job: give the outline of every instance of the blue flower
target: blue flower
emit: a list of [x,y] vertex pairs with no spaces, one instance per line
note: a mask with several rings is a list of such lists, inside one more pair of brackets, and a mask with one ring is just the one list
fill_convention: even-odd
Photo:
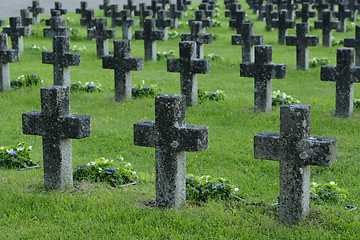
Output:
[[150,87],[146,86],[145,85],[144,89],[148,89]]
[[203,191],[207,192],[210,190],[206,189]]
[[316,198],[318,196],[315,194],[310,196],[312,197],[310,198]]
[[13,81],[17,82],[20,80],[16,79]]
[[96,87],[92,84],[89,84],[88,86],[89,88],[93,88]]
[[135,90],[135,87],[132,87],[133,90]]
[[202,185],[198,184],[196,185],[199,187]]
[[329,197],[329,194],[326,194],[326,197]]
[[197,189],[193,189],[193,191],[197,191]]
[[32,76],[37,77],[38,77],[38,74],[32,74]]
[[214,96],[217,94],[214,92],[211,94]]
[[78,167],[76,170],[80,170],[85,169],[85,168]]
[[8,155],[12,156],[17,155],[16,152],[17,151],[10,151],[12,152],[8,152]]
[[327,63],[327,61],[325,60],[322,61],[323,63]]
[[76,85],[77,83],[78,82],[73,82],[72,85]]

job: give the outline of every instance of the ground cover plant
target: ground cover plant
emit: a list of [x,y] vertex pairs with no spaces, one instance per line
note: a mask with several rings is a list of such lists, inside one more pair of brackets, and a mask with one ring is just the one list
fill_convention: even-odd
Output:
[[[71,92],[71,113],[91,115],[91,137],[72,142],[73,169],[102,155],[114,160],[119,154],[136,167],[137,185],[120,188],[113,188],[105,184],[84,181],[76,184],[74,189],[63,191],[47,191],[43,188],[42,137],[22,134],[21,115],[28,111],[41,111],[40,88],[53,84],[53,66],[41,63],[42,48],[52,52],[51,38],[43,38],[41,33],[24,38],[25,51],[20,57],[20,62],[10,64],[11,79],[36,73],[44,80],[43,84],[29,87],[22,87],[15,91],[0,93],[0,146],[13,146],[20,142],[28,142],[32,147],[32,157],[41,167],[27,171],[0,170],[0,238],[5,239],[52,239],[56,238],[91,239],[111,238],[128,239],[268,239],[359,239],[360,216],[358,211],[347,211],[344,202],[312,202],[311,212],[306,220],[295,226],[290,227],[280,224],[277,219],[277,197],[279,193],[279,167],[277,162],[253,159],[253,136],[261,132],[279,132],[279,107],[274,107],[270,113],[253,113],[254,80],[250,78],[240,78],[241,46],[231,46],[231,36],[236,33],[228,27],[228,18],[223,17],[225,10],[223,4],[219,7],[219,26],[207,29],[207,33],[217,34],[217,40],[204,46],[204,55],[217,54],[224,59],[211,61],[211,73],[198,76],[198,85],[200,89],[224,91],[228,97],[221,101],[208,101],[186,110],[186,123],[209,126],[209,149],[199,153],[187,153],[187,172],[199,176],[207,175],[225,178],[238,188],[237,195],[242,197],[243,201],[233,200],[211,200],[201,204],[188,204],[178,209],[159,210],[154,208],[155,190],[155,153],[153,148],[135,147],[133,141],[133,124],[143,120],[154,120],[154,98],[138,98],[123,102],[114,102],[114,72],[102,68],[102,61],[96,58],[95,41],[86,41],[86,28],[79,26],[80,15],[68,13],[68,26],[77,30],[76,37],[71,38],[71,50],[77,45],[86,50],[81,53],[81,66],[71,67],[71,82],[101,82],[102,94],[89,94],[78,91]],[[351,117],[347,119],[334,117],[335,99],[335,82],[320,82],[320,67],[314,67],[307,71],[296,71],[296,53],[293,47],[277,45],[277,30],[269,32],[264,31],[265,22],[259,22],[245,1],[241,1],[249,20],[254,20],[254,34],[264,35],[264,44],[273,46],[273,63],[287,63],[287,78],[273,81],[273,90],[280,90],[304,104],[312,104],[311,131],[314,136],[322,136],[338,138],[338,162],[329,168],[311,166],[311,181],[323,185],[334,181],[339,188],[347,191],[346,203],[359,207],[360,199],[359,167],[359,109],[355,109]],[[180,74],[166,72],[166,59],[154,62],[145,62],[144,70],[132,72],[132,86],[138,86],[144,79],[148,86],[155,85],[166,94],[180,94]],[[327,59],[331,65],[336,63],[336,46],[329,48],[318,46],[309,49],[309,59]],[[178,44],[181,39],[177,37],[165,42],[157,41],[157,50],[161,53],[174,49],[175,57],[179,57]],[[133,39],[131,56],[144,57],[143,41]],[[175,31],[180,34],[190,32],[187,22],[195,12],[191,9],[185,18],[180,20],[184,25]],[[346,33],[333,32],[334,41],[340,41],[347,37],[355,37],[354,28]],[[355,82],[354,99],[360,99],[360,88]],[[45,26],[44,22],[33,27],[39,33]],[[312,29],[309,34],[321,36],[321,30]],[[95,11],[95,17],[103,17],[103,11]],[[289,29],[289,35],[295,35],[295,29]],[[121,28],[117,28],[117,35],[121,37]],[[35,45],[38,49],[25,49]],[[138,26],[132,30],[139,30]]]

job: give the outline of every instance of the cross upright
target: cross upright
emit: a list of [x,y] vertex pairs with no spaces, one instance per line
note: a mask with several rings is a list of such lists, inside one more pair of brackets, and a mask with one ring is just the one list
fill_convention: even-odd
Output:
[[167,5],[171,3],[171,1],[169,0],[160,0],[158,1],[160,5],[161,3],[162,10],[167,10]]
[[294,10],[298,9],[298,4],[293,1],[295,0],[285,0],[285,8],[287,11],[287,20],[294,20]]
[[165,209],[171,207],[178,207],[185,204],[186,198],[186,152],[199,152],[208,149],[208,137],[209,131],[207,126],[189,125],[185,123],[185,96],[181,95],[161,95],[155,98],[155,122],[151,121],[143,121],[134,124],[134,146],[154,147],[156,150],[155,154],[156,168],[156,204],[158,208]]
[[28,32],[30,35],[30,25],[34,23],[34,18],[30,17],[29,10],[27,9],[21,9],[20,11],[21,25],[24,27],[29,27],[29,32]]
[[355,22],[356,20],[356,15],[357,15],[356,13],[359,9],[360,11],[360,4],[358,4],[357,0],[349,0],[348,3],[347,7],[352,13],[353,11],[353,14],[351,18],[350,19],[351,22]]
[[276,161],[280,162],[280,184],[279,207],[279,217],[281,222],[287,224],[296,224],[304,219],[309,212],[310,208],[310,165],[323,166],[329,167],[337,161],[337,139],[325,137],[311,136],[311,105],[289,104],[280,107],[280,133],[263,132],[254,136],[254,158]]
[[201,59],[205,58],[204,57],[203,44],[211,44],[212,42],[212,34],[206,34],[206,30],[207,29],[202,26],[202,22],[198,21],[193,21],[190,26],[191,30],[191,34],[182,34],[181,37],[181,41],[192,41],[196,42],[196,58]]
[[39,1],[35,0],[33,1],[32,2],[32,6],[27,8],[29,9],[29,10],[32,14],[32,16],[34,20],[34,24],[40,22],[40,13],[43,13],[44,11],[44,9],[39,7]]
[[317,10],[318,20],[322,20],[323,12],[324,10],[329,9],[329,4],[324,0],[315,0],[315,2],[312,6],[312,8]]
[[296,64],[297,70],[308,70],[309,68],[309,51],[308,47],[311,46],[318,46],[319,44],[319,37],[317,36],[308,36],[309,29],[309,25],[303,22],[301,23],[296,24],[296,36],[286,36],[286,45],[289,46],[296,46]]
[[346,18],[347,18],[351,19],[353,16],[353,12],[348,10],[346,10],[346,6],[344,2],[340,2],[338,5],[338,11],[336,12],[334,12],[334,16],[338,18],[339,22],[339,26],[337,30],[337,32],[346,32]]
[[67,36],[71,36],[71,32],[70,28],[66,28],[67,22],[66,24],[66,20],[63,19],[62,16],[58,10],[51,10],[51,14],[52,16],[51,18],[46,20],[46,25],[51,27],[49,28],[45,28],[43,29],[44,37]]
[[170,4],[170,9],[168,13],[167,13],[169,18],[173,20],[173,25],[171,27],[175,29],[178,29],[178,19],[181,19],[183,14],[183,12],[181,11],[176,10],[176,5],[174,4]]
[[[88,7],[88,3],[86,1],[82,1],[81,3],[80,1],[80,8],[76,8],[76,14],[80,14],[81,16],[81,18],[85,18],[86,16],[86,12]],[[85,25],[80,25],[83,26]]]
[[190,5],[191,4],[191,0],[176,0],[177,11],[178,10],[184,12],[186,12],[188,9],[187,5]]
[[283,10],[279,11],[279,19],[273,20],[272,23],[272,27],[277,28],[278,28],[278,43],[281,45],[285,45],[285,37],[287,36],[288,28],[294,28],[295,26],[295,21],[287,19],[287,12],[286,10]]
[[[253,14],[260,14],[260,13],[263,9],[264,5],[263,7],[264,0],[256,0],[254,1],[253,2],[252,6],[253,10]],[[259,20],[261,20],[260,18]]]
[[140,26],[140,27],[144,27],[144,20],[145,20],[147,16],[152,16],[153,14],[151,10],[147,10],[146,8],[146,4],[145,3],[141,3],[140,5],[139,3],[139,10],[136,10],[135,12],[135,16],[139,16]]
[[205,14],[206,17],[214,17],[214,13],[213,6],[212,8],[209,4],[205,3],[201,3],[198,8],[199,10],[203,10]]
[[353,102],[354,88],[353,83],[360,81],[360,67],[354,67],[354,48],[337,48],[337,66],[321,66],[321,81],[336,81],[336,115],[342,117],[349,117],[353,110]]
[[110,13],[111,15],[110,10],[111,12],[110,7],[110,0],[103,0],[103,4],[98,6],[100,7],[99,8],[103,10],[104,11],[104,15],[105,17],[109,17],[111,16]]
[[188,21],[189,26],[191,26],[191,22],[196,21],[201,21],[204,28],[205,27],[211,27],[212,25],[212,20],[207,18],[205,14],[204,10],[198,10],[196,11],[195,12],[195,19],[196,20],[192,19]]
[[103,58],[101,57],[109,54],[109,39],[115,38],[116,36],[116,30],[114,29],[107,29],[107,19],[105,18],[97,18],[96,21],[96,27],[91,29],[88,29],[88,38],[91,39],[96,39],[97,58]]
[[71,139],[79,139],[91,136],[90,123],[90,115],[76,115],[70,113],[70,91],[69,87],[61,86],[50,86],[41,88],[41,112],[35,111],[22,114],[22,124],[23,134],[32,135],[38,135],[42,136],[43,148],[44,182],[45,187],[49,189],[57,189],[62,190],[73,187],[72,160],[72,154]]
[[230,9],[230,5],[234,3],[238,3],[238,0],[224,0],[225,7],[226,9]]
[[62,9],[62,3],[60,2],[54,2],[55,8],[50,10],[56,10],[60,12],[60,15],[65,15],[67,13],[67,9]]
[[9,63],[18,62],[19,60],[19,55],[18,50],[10,49],[8,49],[8,38],[6,33],[0,33],[0,92],[4,92],[10,90],[10,78]]
[[356,27],[355,38],[345,38],[344,41],[344,47],[351,47],[355,49],[355,57],[356,61],[355,62],[356,66],[360,66],[360,25],[357,25]]
[[3,33],[6,33],[9,37],[10,35],[11,41],[12,49],[15,49],[19,51],[19,53],[22,53],[24,49],[23,42],[23,36],[28,36],[29,34],[29,29],[30,28],[21,26],[21,24],[20,17],[11,17],[9,18],[10,22],[10,27],[4,27],[3,29]]
[[322,29],[322,42],[323,46],[328,47],[332,47],[332,29],[338,29],[339,25],[339,21],[332,21],[332,12],[330,11],[324,11],[323,13],[322,20],[315,21],[314,24],[314,28],[317,29]]
[[172,26],[173,24],[173,20],[171,19],[167,19],[167,11],[165,10],[159,10],[157,13],[156,26],[158,29],[159,30],[163,30],[164,32],[164,36],[163,40],[166,41],[168,40],[168,27]]
[[130,11],[130,15],[131,17],[134,16],[134,12],[137,10],[137,6],[133,4],[133,0],[127,0],[128,3],[124,5],[123,4],[123,8],[124,10],[128,10]]
[[103,68],[110,69],[114,69],[115,87],[115,101],[122,101],[131,99],[132,92],[131,85],[131,71],[137,71],[143,69],[143,59],[140,57],[131,57],[131,40],[114,40],[114,55],[107,55],[102,57],[103,64]]
[[137,25],[137,20],[132,18],[131,19],[131,15],[130,10],[124,10],[120,12],[120,19],[117,19],[116,21],[116,25],[122,27],[122,35],[123,39],[132,40],[132,34],[131,27]]
[[237,3],[232,3],[231,5],[230,3],[229,10],[225,12],[225,17],[229,17],[231,19],[235,19],[236,17],[235,13],[237,12],[235,11],[240,11],[242,9],[242,5]]
[[121,14],[120,13],[118,10],[118,5],[116,4],[111,4],[110,7],[111,24],[112,29],[113,28],[116,28],[118,26],[117,23],[117,18],[120,17]]
[[241,34],[233,35],[232,38],[232,45],[241,45],[242,47],[242,62],[254,62],[254,45],[263,45],[263,35],[253,35],[254,28],[253,23],[253,21],[246,21],[242,23],[241,28],[240,30]]
[[310,11],[310,3],[308,2],[303,2],[302,5],[302,9],[296,11],[296,18],[301,18],[303,23],[307,23],[309,26],[310,22],[309,19],[312,18],[314,18],[316,14],[315,11]]
[[230,19],[229,23],[229,27],[233,29],[236,29],[237,34],[241,34],[241,27],[244,21],[246,21],[246,13],[247,12],[238,10],[238,11],[235,12],[234,19]]
[[81,56],[78,54],[70,53],[70,42],[69,37],[61,36],[57,36],[53,38],[53,52],[42,52],[42,63],[47,64],[53,64],[54,84],[52,85],[63,86],[70,86],[70,66],[79,66],[81,61]]
[[157,14],[157,12],[161,10],[162,9],[161,6],[158,5],[158,1],[156,0],[151,0],[151,2],[150,6],[147,6],[147,9],[152,11],[152,17],[155,18]]
[[180,58],[172,58],[167,60],[167,72],[179,72],[180,74],[181,94],[186,96],[186,106],[190,106],[189,107],[197,105],[198,99],[197,74],[205,74],[210,72],[210,63],[208,59],[196,59],[196,43],[192,41],[184,41],[179,43]]
[[[83,19],[82,17],[80,20],[80,25],[82,26],[86,26],[88,29],[91,28],[95,27],[96,23],[96,20],[94,16],[94,10],[92,9],[88,9],[85,11],[85,15]],[[88,39],[90,40],[89,37],[88,35]]]
[[253,77],[255,81],[254,90],[254,111],[266,112],[270,112],[272,107],[271,95],[272,93],[272,78],[281,79],[286,77],[286,64],[272,64],[272,46],[267,46],[262,45],[258,46],[255,46],[255,62],[246,62],[240,64],[240,77]]
[[265,10],[265,23],[266,21],[265,30],[268,31],[273,31],[272,24],[273,19],[278,17],[278,12],[276,11],[274,11],[274,5],[271,3],[266,3]]
[[155,19],[150,18],[152,19],[145,19],[144,24],[144,30],[141,30],[135,31],[135,39],[140,39],[144,40],[144,49],[145,61],[150,61],[148,60],[156,61],[156,40],[163,40],[164,36],[164,31],[160,30],[155,30]]

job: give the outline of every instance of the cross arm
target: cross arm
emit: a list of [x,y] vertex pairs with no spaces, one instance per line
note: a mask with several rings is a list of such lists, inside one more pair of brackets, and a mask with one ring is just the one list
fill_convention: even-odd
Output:
[[275,79],[281,79],[286,78],[287,73],[286,68],[286,64],[269,64],[265,66],[264,67],[265,73],[263,74],[270,73],[269,76],[269,77]]
[[314,24],[314,28],[317,29],[322,29],[323,27],[323,20],[317,20],[319,21],[315,21]]
[[240,77],[254,77],[255,75],[254,73],[256,70],[255,64],[251,62],[244,62],[246,63],[241,63],[240,66]]
[[242,35],[240,34],[235,34],[237,35],[232,35],[231,41],[232,45],[242,45],[243,43]]
[[337,161],[337,138],[317,137],[311,137],[302,140],[298,143],[297,150],[299,155],[299,159],[303,161],[305,165],[328,166],[330,166]]
[[198,37],[197,38],[197,43],[202,44],[211,44],[212,42],[212,34],[204,34]]
[[54,64],[55,62],[54,53],[52,52],[42,52],[42,63],[47,64]]
[[144,39],[144,35],[145,35],[143,30],[139,30],[135,31],[135,39],[139,40]]
[[125,69],[129,71],[135,71],[142,70],[144,68],[143,59],[142,57],[131,57],[126,59],[126,66],[124,66]]
[[264,132],[254,136],[254,158],[257,159],[263,159],[267,160],[280,161],[282,153],[281,146],[282,146],[280,138],[280,133],[276,133]]
[[298,38],[296,36],[290,35],[292,36],[286,36],[286,46],[297,46],[298,44]]
[[170,72],[181,72],[182,66],[181,59],[175,58],[171,58],[167,60],[167,71]]
[[262,35],[253,35],[251,38],[251,44],[254,45],[263,45],[264,41],[264,36]]
[[339,26],[340,22],[338,21],[333,21],[329,24],[331,30],[332,29],[337,29]]
[[305,38],[305,46],[318,46],[319,44],[319,36],[309,36]]
[[354,47],[358,44],[356,39],[354,38],[345,38],[344,41],[344,47]]
[[114,69],[114,55],[104,55],[106,56],[102,56],[102,67],[106,69]]
[[79,66],[81,62],[81,55],[76,53],[66,53],[65,55],[64,53],[63,64],[65,66]]
[[210,72],[210,63],[209,59],[195,59],[191,61],[191,69],[193,73],[205,74],[209,72]]
[[151,34],[151,40],[163,40],[165,36],[165,34],[163,30],[156,30],[155,32],[154,30]]
[[11,63],[16,62],[20,61],[19,60],[19,57],[18,50],[13,49],[9,49],[7,50],[3,50],[1,51],[0,49],[1,57],[1,62]]
[[109,29],[105,31],[105,34],[106,38],[110,39],[115,38],[116,38],[116,30],[114,29]]
[[295,21],[289,20],[291,21],[286,21],[285,25],[287,29],[288,28],[295,28]]
[[353,66],[350,70],[350,71],[352,74],[353,75],[352,82],[360,82],[360,67],[356,66],[354,68]]
[[155,122],[151,121],[144,121],[136,123],[133,125],[134,129],[134,145],[138,146],[151,147],[156,147],[158,142],[158,131],[157,131],[155,126]]
[[32,112],[30,112],[22,114],[22,126],[23,134],[32,135],[43,135],[45,134],[45,130],[43,124],[43,119],[41,113],[42,112],[34,111]]
[[82,115],[70,114],[68,115],[59,117],[59,125],[61,128],[61,133],[62,137],[66,138],[75,139],[79,139],[88,137],[91,135],[91,131],[90,116],[88,115]]
[[178,150],[180,150],[190,152],[197,152],[202,151],[208,148],[208,140],[209,130],[207,126],[187,125],[178,128],[178,142],[179,140],[178,147],[179,145]]
[[192,35],[190,34],[181,34],[181,41],[192,41]]
[[271,23],[271,27],[276,28],[280,27],[279,26],[279,20],[272,20]]
[[326,65],[328,66],[321,66],[321,74],[320,72],[321,77],[321,81],[336,81],[337,71],[336,66],[332,66]]

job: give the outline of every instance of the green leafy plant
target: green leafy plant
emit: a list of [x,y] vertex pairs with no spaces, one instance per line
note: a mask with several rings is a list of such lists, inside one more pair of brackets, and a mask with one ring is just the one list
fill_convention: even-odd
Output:
[[343,46],[344,45],[344,41],[342,40],[335,40],[333,37],[332,39],[332,46]]
[[32,73],[33,74],[23,75],[19,76],[18,78],[11,81],[10,84],[13,89],[17,89],[23,87],[35,85],[38,85],[39,83],[43,83],[43,79],[36,74]]
[[217,90],[214,92],[209,92],[205,91],[200,88],[198,88],[198,99],[200,104],[209,100],[212,101],[221,101],[225,99],[227,97],[223,90]]
[[223,60],[223,56],[222,58],[220,55],[212,53],[209,54],[203,57],[206,59],[209,59],[215,61],[219,61]]
[[82,38],[82,37],[78,29],[74,28],[69,29],[71,30],[71,32],[70,39],[73,40],[81,40]]
[[221,22],[219,20],[213,19],[212,20],[212,27],[220,27],[221,26]]
[[70,87],[70,91],[75,92],[87,92],[91,93],[96,92],[102,92],[101,85],[102,84],[97,83],[97,85],[94,84],[94,82],[86,82],[83,86],[81,82],[82,81],[77,81],[79,82],[73,82]]
[[190,174],[186,176],[186,199],[195,201],[206,202],[210,199],[217,199],[226,200],[236,195],[239,189],[233,185],[227,180],[221,177],[217,178],[212,177],[208,175],[199,177],[200,176],[195,176]]
[[76,52],[80,53],[85,52],[87,51],[86,47],[84,45],[82,46],[78,46],[74,45],[71,49],[72,52]]
[[162,91],[158,89],[155,88],[158,86],[154,85],[149,85],[151,86],[146,85],[144,80],[141,81],[143,82],[133,87],[132,88],[132,96],[134,99],[139,98],[150,97],[154,97],[161,94]]
[[345,199],[350,194],[344,189],[339,188],[335,182],[331,181],[330,183],[320,184],[313,182],[310,185],[310,199],[316,203],[337,203],[341,202],[345,203]]
[[28,168],[33,167],[38,165],[34,162],[34,161],[30,155],[31,149],[32,151],[32,146],[30,146],[24,142],[20,142],[14,147],[0,147],[0,167],[13,169],[11,168]]
[[171,40],[172,39],[180,38],[181,37],[179,33],[176,31],[170,31],[168,32],[168,36]]
[[174,50],[170,50],[167,52],[165,51],[161,53],[162,52],[158,52],[156,53],[157,59],[158,61],[164,59],[173,58],[175,57],[175,53]]
[[354,99],[354,107],[358,109],[360,109],[360,99]]
[[272,94],[272,106],[279,106],[292,103],[294,104],[298,104],[301,102],[297,100],[290,95],[285,94],[287,93],[280,92],[280,90],[276,91],[273,91]]
[[318,67],[321,66],[327,65],[331,62],[326,58],[321,58],[319,59],[315,57],[313,59],[309,59],[309,67],[312,68]]
[[136,173],[133,169],[130,163],[124,161],[123,157],[118,156],[117,159],[121,164],[115,164],[114,160],[110,160],[103,158],[99,158],[86,164],[79,165],[74,172],[73,175],[74,180],[79,181],[86,180],[92,182],[104,182],[109,184],[114,187],[118,187],[124,184],[133,183],[136,179]]

